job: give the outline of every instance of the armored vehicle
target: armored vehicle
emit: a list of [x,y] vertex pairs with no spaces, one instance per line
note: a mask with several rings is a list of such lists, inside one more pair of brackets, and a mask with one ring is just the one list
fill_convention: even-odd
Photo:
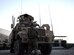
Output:
[[[10,52],[15,54],[16,55],[20,55],[27,54],[28,55],[33,54],[38,55],[40,52],[40,54],[45,55],[49,55],[51,52],[52,48],[51,44],[53,41],[54,40],[53,31],[50,31],[50,26],[48,24],[44,24],[41,26],[35,22],[33,17],[32,16],[27,14],[22,14],[24,15],[20,15],[17,19],[20,21],[14,26],[14,24],[11,24],[12,31],[9,37],[10,47]],[[37,53],[38,51],[39,53]]]

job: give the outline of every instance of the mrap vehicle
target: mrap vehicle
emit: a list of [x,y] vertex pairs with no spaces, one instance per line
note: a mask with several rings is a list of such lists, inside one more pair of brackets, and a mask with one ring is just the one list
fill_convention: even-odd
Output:
[[54,37],[54,42],[52,46],[54,47],[58,47],[66,49],[69,49],[73,47],[73,44],[72,43],[68,43],[67,40],[67,36],[54,36],[55,38]]
[[43,55],[49,55],[51,52],[52,48],[51,44],[54,40],[54,38],[53,31],[50,31],[50,26],[48,24],[44,24],[41,26],[35,22],[33,17],[31,15],[27,14],[22,14],[24,15],[20,15],[17,19],[20,21],[14,26],[14,22],[15,22],[13,17],[13,23],[11,24],[12,32],[10,33],[9,40],[10,44],[9,42],[10,46],[10,52],[13,53],[15,54],[13,55],[24,55],[22,54],[32,55],[33,54],[38,55],[39,53]]

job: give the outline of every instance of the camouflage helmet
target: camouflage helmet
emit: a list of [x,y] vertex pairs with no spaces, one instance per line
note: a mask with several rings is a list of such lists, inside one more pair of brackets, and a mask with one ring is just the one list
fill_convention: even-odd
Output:
[[21,21],[22,23],[23,19],[29,19],[30,21],[35,19],[33,18],[35,17],[31,17],[33,16],[26,14],[22,14],[24,15],[20,15],[18,18],[20,22]]

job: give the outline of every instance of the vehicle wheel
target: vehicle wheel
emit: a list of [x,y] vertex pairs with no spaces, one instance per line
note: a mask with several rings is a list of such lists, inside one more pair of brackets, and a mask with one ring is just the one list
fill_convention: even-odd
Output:
[[11,48],[10,51],[10,53],[14,53],[14,49]]
[[50,44],[43,44],[41,47],[41,51],[42,55],[49,55],[51,52],[52,48]]
[[67,44],[65,40],[64,39],[61,43],[61,44],[64,48],[69,49],[73,47],[73,45],[68,43]]
[[24,50],[23,49],[20,37],[19,39],[17,39],[14,43],[14,54],[17,55],[23,55]]
[[67,41],[63,40],[61,42],[62,47],[66,48],[67,46],[66,42]]
[[11,44],[10,49],[10,53],[14,53],[13,44]]
[[3,49],[6,49],[6,45],[7,44],[3,43]]
[[73,45],[71,44],[67,44],[66,49],[69,49],[73,47]]
[[55,40],[53,46],[55,47],[59,46],[59,44],[58,40]]

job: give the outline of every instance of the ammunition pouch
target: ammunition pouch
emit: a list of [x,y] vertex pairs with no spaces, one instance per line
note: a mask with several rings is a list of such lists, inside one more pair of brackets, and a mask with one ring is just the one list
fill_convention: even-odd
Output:
[[28,31],[28,38],[30,39],[34,39],[38,37],[38,32],[33,28],[29,28]]

